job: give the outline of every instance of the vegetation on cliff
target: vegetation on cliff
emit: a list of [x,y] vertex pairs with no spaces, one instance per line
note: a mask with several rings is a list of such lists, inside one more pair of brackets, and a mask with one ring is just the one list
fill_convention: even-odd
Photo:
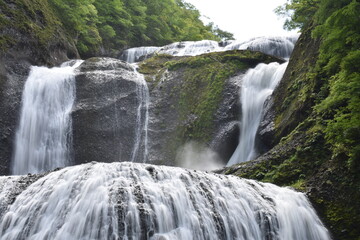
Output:
[[205,26],[200,19],[200,15],[199,11],[189,4],[182,0],[154,0],[150,1],[136,0],[118,0],[112,1],[90,0],[49,0],[63,24],[75,41],[80,53],[84,56],[92,55],[104,51],[108,54],[130,47],[151,45],[160,46],[177,41],[210,39],[219,40],[224,37],[231,38],[232,34],[228,33],[217,28],[212,25]]
[[15,31],[19,31],[37,39],[41,45],[46,45],[60,38],[75,44],[80,54],[84,58],[96,55],[116,56],[124,48],[149,45],[162,46],[176,41],[209,39],[218,40],[232,38],[232,34],[218,28],[212,23],[206,26],[201,22],[199,11],[192,5],[182,0],[154,0],[150,1],[136,0],[116,0],[112,1],[90,0],[49,0],[45,1],[33,0],[18,0],[9,2],[0,0],[0,46],[0,50],[6,51],[19,41],[11,33]]
[[12,59],[17,62],[22,59],[25,59],[33,64],[53,64],[58,61],[63,61],[67,58],[63,55],[66,55],[71,58],[76,58],[78,55],[72,40],[63,28],[59,19],[55,14],[48,1],[34,0],[29,1],[25,0],[16,0],[12,1],[0,1],[0,55],[5,56],[7,63]]
[[275,129],[274,148],[253,162],[245,164],[228,169],[228,173],[234,173],[240,176],[254,178],[259,180],[272,182],[281,185],[290,185],[307,192],[323,219],[334,235],[335,239],[359,239],[360,232],[357,226],[360,224],[360,205],[354,199],[360,199],[360,51],[360,3],[355,0],[293,0],[276,10],[281,13],[292,10],[292,14],[286,23],[287,28],[302,27],[302,34],[296,46],[283,80],[279,87],[274,93]]

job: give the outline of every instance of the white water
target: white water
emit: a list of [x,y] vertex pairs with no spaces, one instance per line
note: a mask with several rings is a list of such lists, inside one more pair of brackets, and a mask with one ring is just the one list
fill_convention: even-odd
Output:
[[137,109],[136,128],[134,147],[132,152],[131,161],[133,162],[137,160],[143,146],[143,155],[141,158],[141,162],[147,162],[148,152],[148,134],[149,112],[149,107],[150,101],[149,90],[145,79],[143,75],[136,70],[137,66],[135,63],[134,70],[137,76],[138,81],[137,84],[137,93],[139,104]]
[[22,192],[8,208],[1,220],[0,231],[0,238],[4,240],[23,239],[41,240],[46,239],[65,239],[69,240],[88,239],[166,239],[171,240],[196,239],[217,240],[221,239],[258,240],[264,239],[293,240],[323,240],[330,239],[328,233],[311,207],[304,194],[270,184],[259,183],[255,181],[241,179],[234,176],[226,176],[186,170],[177,168],[128,163],[91,163],[70,167],[51,173],[35,182]]
[[16,134],[15,149],[12,167],[12,174],[18,174],[37,173],[53,169],[59,167],[63,167],[69,165],[69,146],[71,146],[72,130],[70,113],[72,108],[75,96],[74,69],[81,64],[82,61],[65,63],[62,67],[49,68],[33,66],[24,87],[22,98],[22,104],[19,127]]
[[121,59],[122,59],[127,62],[130,63],[138,62],[139,61],[141,57],[145,57],[159,50],[159,47],[155,47],[152,46],[148,47],[139,47],[135,48],[127,49],[121,57]]
[[176,42],[162,47],[140,47],[127,49],[120,58],[130,63],[137,62],[141,59],[155,53],[158,54],[167,54],[175,56],[193,56],[211,52],[216,52],[239,49],[239,50],[243,50],[247,49],[255,51],[260,51],[264,53],[273,55],[284,58],[289,58],[299,35],[291,37],[260,37],[251,39],[247,41],[229,41],[225,43],[219,43],[215,41],[208,40]]
[[244,42],[234,41],[225,47],[224,50],[232,50],[236,49],[243,50],[247,49],[257,51],[287,59],[289,58],[293,50],[295,44],[297,40],[298,36],[297,35],[292,37],[262,37],[254,38]]
[[190,41],[178,42],[162,47],[158,52],[158,53],[163,54],[167,54],[175,56],[194,56],[210,52],[218,51],[220,50],[219,43],[215,41],[207,40],[204,40],[200,41]]
[[264,102],[270,96],[282,77],[286,69],[288,63],[287,62],[280,65],[279,63],[261,64],[257,65],[256,68],[248,70],[242,80],[241,93],[241,99],[242,113],[241,122],[239,143],[235,151],[227,164],[229,166],[239,163],[251,160],[257,155],[255,147],[255,139],[262,115]]

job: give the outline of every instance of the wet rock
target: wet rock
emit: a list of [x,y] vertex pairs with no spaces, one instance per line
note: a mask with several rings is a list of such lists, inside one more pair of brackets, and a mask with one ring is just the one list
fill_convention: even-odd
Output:
[[135,135],[137,112],[139,101],[138,99],[137,86],[140,81],[132,66],[119,60],[108,58],[92,58],[85,61],[79,68],[79,72],[76,77],[76,100],[72,115],[73,121],[73,131],[74,159],[76,164],[94,161],[109,162],[126,161],[130,161],[135,139]]
[[275,115],[273,107],[273,100],[271,95],[265,102],[262,117],[259,126],[257,134],[256,145],[256,149],[258,149],[260,154],[261,154],[267,151],[273,146],[273,142],[275,131]]

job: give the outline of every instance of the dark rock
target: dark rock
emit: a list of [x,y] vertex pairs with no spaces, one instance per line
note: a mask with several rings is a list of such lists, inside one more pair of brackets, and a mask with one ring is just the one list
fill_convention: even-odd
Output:
[[76,77],[76,101],[72,115],[73,119],[73,132],[74,154],[75,164],[97,161],[105,162],[130,161],[135,139],[137,111],[139,103],[137,89],[138,84],[140,80],[138,75],[130,65],[119,60],[108,58],[91,58],[83,63],[79,68],[79,73]]
[[272,96],[269,96],[267,100],[265,101],[264,106],[262,117],[259,126],[256,138],[256,149],[258,149],[259,153],[261,154],[271,149],[273,143],[272,142],[274,138],[275,130],[275,115],[273,107],[274,102],[273,101]]
[[181,84],[183,77],[184,79],[183,72],[178,71],[170,72],[165,71],[161,78],[161,79],[157,85],[150,85],[151,90],[150,95],[151,99],[150,103],[149,120],[149,161],[152,163],[164,164],[169,165],[174,165],[176,151],[176,147],[174,148],[169,147],[169,143],[175,139],[178,125],[186,125],[186,121],[191,121],[192,116],[189,116],[188,120],[182,121],[180,123],[180,113],[177,107],[178,101],[179,103]]
[[272,140],[271,146],[273,146],[279,142],[281,138],[285,136],[295,129],[297,125],[306,119],[311,112],[314,101],[312,95],[301,96],[303,89],[311,85],[316,86],[316,84],[308,82],[308,73],[315,67],[319,52],[320,39],[311,37],[311,31],[304,31],[300,36],[291,55],[288,66],[280,83],[273,93],[273,99],[274,103],[271,107],[276,117],[276,122],[277,124],[274,137]]
[[[181,117],[178,104],[179,104],[182,85],[187,79],[183,69],[174,71],[168,72],[167,70],[162,76],[160,81],[155,87],[151,87],[152,89],[151,94],[149,132],[149,160],[154,163],[170,165],[174,165],[177,151],[180,145],[173,146],[169,144],[180,138],[178,128],[189,128],[197,120],[198,116],[194,114],[190,114],[184,119]],[[225,164],[237,146],[239,130],[238,123],[240,117],[239,96],[239,76],[227,79],[225,85],[221,102],[218,109],[213,117],[214,129],[212,135],[215,139],[205,143],[207,145],[218,153]]]
[[210,148],[214,150],[219,156],[221,160],[224,164],[224,166],[231,157],[237,147],[238,143],[239,143],[240,129],[240,125],[239,121],[233,121],[227,123],[220,126],[219,127],[218,132],[214,139],[212,141],[210,145]]

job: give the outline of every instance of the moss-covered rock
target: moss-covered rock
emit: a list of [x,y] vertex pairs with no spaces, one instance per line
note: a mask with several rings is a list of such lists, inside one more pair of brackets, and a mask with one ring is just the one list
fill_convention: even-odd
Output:
[[[237,135],[237,125],[233,123],[240,119],[239,104],[239,82],[243,73],[248,69],[254,67],[259,63],[279,62],[283,62],[283,60],[259,52],[234,50],[226,52],[210,53],[192,57],[174,57],[167,55],[158,55],[146,60],[140,64],[139,71],[144,74],[149,84],[151,100],[150,115],[151,122],[149,128],[152,130],[149,135],[149,143],[153,145],[150,149],[154,149],[165,154],[160,156],[154,152],[150,159],[158,160],[162,163],[171,164],[168,159],[174,159],[178,148],[187,141],[193,141],[210,146],[220,152],[224,161],[227,161],[229,156],[236,147]],[[226,128],[230,131],[223,136],[227,136],[227,142],[232,148],[227,150],[212,141],[221,130]]]

